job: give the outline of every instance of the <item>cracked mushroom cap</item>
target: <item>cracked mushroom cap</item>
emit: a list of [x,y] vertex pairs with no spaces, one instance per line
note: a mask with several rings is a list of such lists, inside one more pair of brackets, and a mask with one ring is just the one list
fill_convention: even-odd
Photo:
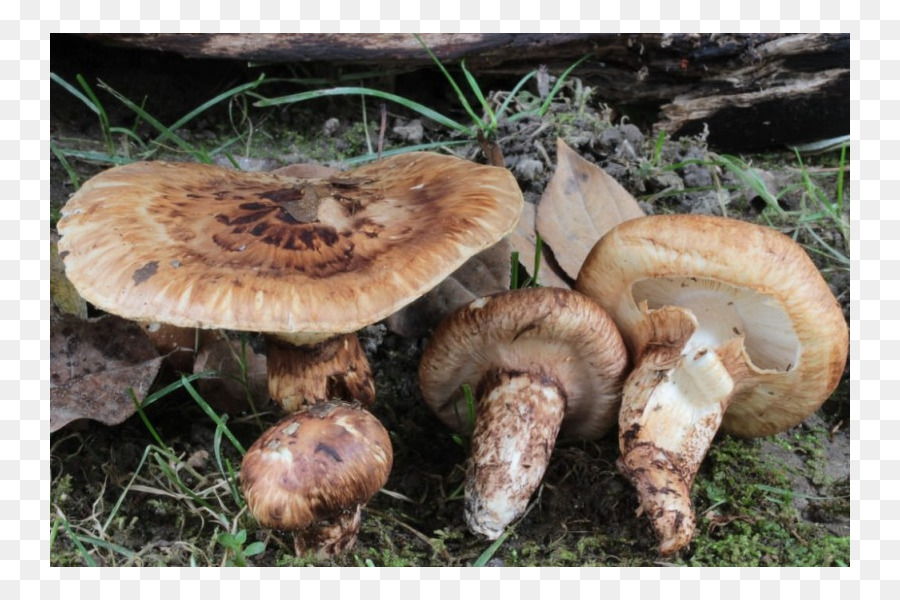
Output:
[[565,394],[566,412],[559,433],[561,438],[596,438],[605,434],[616,422],[622,382],[627,362],[625,346],[612,320],[600,306],[580,293],[560,288],[529,288],[509,291],[478,299],[452,313],[439,325],[424,352],[419,368],[419,382],[425,400],[442,421],[454,430],[467,430],[467,405],[459,386],[468,383],[477,399],[480,395],[477,385],[490,379],[485,376],[498,371],[541,373],[559,385]]
[[287,531],[303,529],[321,520],[331,519],[368,502],[387,481],[392,465],[393,453],[388,433],[375,417],[358,406],[337,402],[324,402],[290,414],[265,432],[248,450],[242,462],[241,475],[242,489],[250,511],[263,527]]
[[203,164],[139,162],[107,170],[86,182],[65,206],[57,228],[62,237],[58,245],[68,276],[85,299],[102,309],[137,321],[158,321],[186,327],[215,328],[294,334],[297,342],[311,342],[358,329],[386,317],[429,290],[471,256],[498,241],[515,226],[524,200],[515,180],[508,171],[434,153],[411,153],[388,158],[324,179],[300,179],[268,173],[238,172]]
[[637,361],[654,335],[652,314],[673,306],[689,309],[699,326],[690,343],[695,346],[716,347],[741,342],[743,363],[739,368],[749,370],[741,380],[722,423],[720,430],[745,437],[767,435],[788,429],[805,419],[827,399],[843,375],[849,347],[849,331],[841,309],[820,273],[801,246],[773,229],[723,217],[692,215],[647,216],[622,223],[607,233],[590,252],[581,269],[575,288],[599,302],[612,316]]

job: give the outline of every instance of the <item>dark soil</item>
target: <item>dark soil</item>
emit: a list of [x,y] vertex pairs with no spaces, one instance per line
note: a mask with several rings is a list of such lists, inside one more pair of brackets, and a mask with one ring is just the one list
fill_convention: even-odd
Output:
[[[530,510],[496,549],[469,533],[464,524],[461,492],[466,456],[464,445],[423,404],[415,375],[425,339],[406,339],[375,325],[363,334],[379,392],[374,412],[389,431],[394,448],[394,468],[385,490],[367,506],[359,541],[338,565],[472,565],[486,552],[487,565],[845,565],[849,563],[849,387],[847,374],[833,397],[808,421],[788,432],[760,440],[716,439],[692,490],[699,526],[692,547],[676,559],[660,559],[648,521],[635,516],[637,501],[633,488],[618,472],[615,434],[600,440],[559,445]],[[218,537],[224,532],[247,531],[246,548],[254,541],[265,542],[265,551],[247,558],[248,563],[267,566],[316,564],[293,556],[290,536],[261,530],[231,494],[217,464],[240,465],[240,454],[220,439],[215,424],[182,389],[163,397],[146,411],[113,428],[88,421],[73,424],[51,435],[52,518],[57,529],[51,552],[53,565],[113,564],[214,565],[237,560]],[[503,125],[498,135],[508,168],[515,174],[528,201],[536,202],[553,171],[556,136],[618,179],[649,213],[680,212],[722,213],[796,232],[800,242],[815,246],[810,234],[771,214],[763,200],[724,171],[700,164],[664,168],[691,159],[706,160],[713,151],[702,137],[667,141],[660,147],[651,127],[629,121],[626,108],[602,105],[602,90],[589,90],[591,81],[576,81],[577,69],[548,116]],[[259,77],[337,77],[353,70],[324,64],[248,66],[240,62],[189,60],[161,53],[104,49],[72,36],[52,37],[52,71],[71,84],[81,74],[99,95],[113,125],[132,129],[136,114],[97,86],[100,80],[138,103],[161,122],[170,123],[221,92]],[[271,109],[252,108],[252,98],[244,97],[209,110],[177,132],[187,141],[208,149],[233,136],[241,139],[227,149],[244,168],[270,168],[310,160],[335,165],[366,150],[359,98],[332,98]],[[105,148],[97,116],[63,87],[52,83],[51,138],[59,149],[100,152]],[[389,89],[465,121],[454,94],[436,68],[367,79],[365,85]],[[434,140],[452,141],[452,135],[394,105],[386,106],[385,149]],[[797,157],[781,148],[747,158],[776,190],[791,188],[799,180]],[[822,254],[812,254],[846,312],[849,302],[849,271]],[[260,424],[246,407],[228,417],[228,427],[246,448],[260,434]],[[69,173],[56,158],[51,163],[51,206],[57,212],[74,189]],[[68,165],[81,181],[111,165],[86,154],[68,154]],[[367,102],[370,137],[378,139],[380,123],[379,103]],[[814,231],[823,239],[843,249],[846,243],[836,229],[821,225]],[[195,160],[167,142],[152,158]],[[124,135],[115,135],[116,152],[135,155],[140,148]],[[510,90],[518,79],[479,81],[485,90]],[[832,155],[806,159],[806,167],[834,168],[837,159]],[[133,128],[146,143],[158,135],[145,121]],[[152,450],[162,441],[179,460],[168,463]],[[477,143],[453,150],[483,163]],[[778,198],[788,209],[799,204],[799,189]],[[171,368],[160,375],[157,389],[177,379]],[[264,426],[279,418],[270,407],[258,416]],[[261,93],[275,97],[283,84],[272,84]],[[209,508],[191,494],[202,489]]]

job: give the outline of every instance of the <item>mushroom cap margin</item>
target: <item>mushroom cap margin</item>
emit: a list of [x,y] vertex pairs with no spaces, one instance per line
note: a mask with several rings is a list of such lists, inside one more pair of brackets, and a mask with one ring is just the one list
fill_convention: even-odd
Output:
[[592,439],[602,436],[616,423],[622,385],[627,365],[627,353],[623,341],[612,320],[600,306],[581,293],[561,288],[528,288],[508,291],[477,299],[449,314],[436,329],[423,354],[419,370],[419,383],[425,401],[444,423],[455,430],[466,430],[467,407],[460,386],[467,383],[477,395],[478,384],[487,373],[498,370],[539,372],[562,387],[566,400],[566,413],[560,431],[560,438]]
[[522,209],[523,197],[510,171],[435,153],[417,152],[386,158],[327,179],[305,180],[265,173],[238,172],[210,165],[184,163],[140,162],[109,169],[86,182],[64,206],[58,228],[67,275],[85,299],[103,310],[138,321],[158,321],[180,326],[300,334],[310,333],[310,341],[356,330],[387,317],[431,289],[472,255],[493,244],[514,228]]
[[840,307],[815,265],[800,245],[787,236],[771,228],[728,218],[703,215],[659,215],[638,218],[618,225],[599,240],[582,265],[575,288],[594,299],[611,314],[636,360],[652,337],[645,316],[634,300],[631,287],[638,281],[659,277],[691,277],[706,278],[765,295],[781,306],[790,319],[802,347],[799,360],[786,372],[752,368],[750,374],[741,381],[721,425],[721,431],[745,437],[767,435],[790,428],[805,419],[825,401],[839,383],[844,370],[849,349],[849,330]]

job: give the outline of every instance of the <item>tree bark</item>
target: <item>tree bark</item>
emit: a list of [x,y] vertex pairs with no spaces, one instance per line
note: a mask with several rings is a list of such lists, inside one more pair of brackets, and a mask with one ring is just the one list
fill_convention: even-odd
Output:
[[[582,56],[591,55],[571,73],[593,88],[596,100],[623,107],[625,114],[640,109],[651,111],[662,129],[676,136],[699,133],[708,127],[710,144],[728,149],[748,149],[835,137],[849,132],[849,34],[451,34],[423,34],[422,39],[441,61],[451,67],[463,60],[475,76],[492,75],[520,76],[543,64],[552,75],[558,75]],[[101,43],[174,52],[186,57],[278,62],[327,62],[332,64],[413,69],[432,65],[431,59],[412,34],[85,34]]]

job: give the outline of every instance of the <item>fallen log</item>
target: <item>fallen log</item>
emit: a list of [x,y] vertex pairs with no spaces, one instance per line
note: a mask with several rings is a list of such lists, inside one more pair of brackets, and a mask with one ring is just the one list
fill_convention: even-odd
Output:
[[[622,108],[625,113],[638,108],[654,112],[660,128],[676,136],[698,133],[708,126],[710,146],[726,149],[743,150],[807,142],[849,133],[849,76],[850,40],[848,34],[423,34],[422,39],[447,66],[466,60],[467,67],[477,75],[521,75],[542,64],[557,75],[583,55],[590,55],[572,74],[596,89],[596,99]],[[413,69],[432,65],[431,59],[411,34],[84,34],[91,39],[105,44],[174,52],[186,57],[273,62],[326,62],[334,64]]]

